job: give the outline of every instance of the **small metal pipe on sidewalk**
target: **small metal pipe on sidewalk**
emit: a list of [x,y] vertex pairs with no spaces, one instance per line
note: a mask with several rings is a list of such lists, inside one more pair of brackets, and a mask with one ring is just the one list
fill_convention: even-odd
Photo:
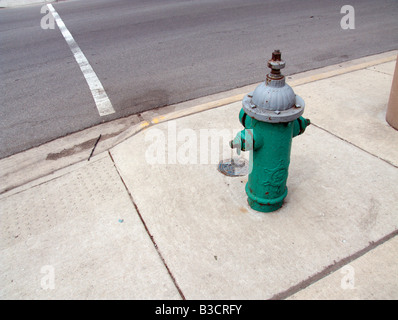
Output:
[[398,130],[398,55],[394,73],[391,90],[388,104],[386,116],[386,120],[389,124],[391,126],[395,129]]

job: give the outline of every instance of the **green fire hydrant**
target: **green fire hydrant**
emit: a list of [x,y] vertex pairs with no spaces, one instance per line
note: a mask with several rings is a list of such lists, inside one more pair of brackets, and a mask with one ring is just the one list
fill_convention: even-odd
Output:
[[286,185],[291,152],[292,138],[303,133],[311,121],[302,117],[305,104],[302,98],[296,95],[290,86],[285,83],[285,77],[281,74],[280,70],[285,67],[285,62],[281,58],[280,50],[275,50],[272,55],[272,59],[267,62],[272,71],[266,76],[266,80],[262,83],[251,93],[245,96],[242,103],[243,107],[240,112],[239,117],[241,124],[245,127],[230,143],[231,148],[237,148],[238,153],[242,151],[250,151],[250,167],[248,181],[245,188],[248,198],[248,203],[253,210],[264,212],[271,212],[280,208],[288,191]]

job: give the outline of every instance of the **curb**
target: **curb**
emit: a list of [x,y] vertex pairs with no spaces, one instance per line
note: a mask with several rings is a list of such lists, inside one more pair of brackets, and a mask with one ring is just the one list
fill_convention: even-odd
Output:
[[[393,61],[397,59],[398,50],[394,50],[374,56],[357,59],[347,62],[301,73],[290,76],[286,76],[287,82],[291,87],[295,87],[309,83],[356,71],[380,64]],[[240,88],[238,89],[245,92],[238,94],[232,96],[197,105],[189,108],[175,111],[160,116],[154,117],[148,121],[142,121],[139,125],[139,129],[136,133],[149,126],[163,122],[176,119],[223,106],[241,101],[247,93],[253,91],[259,83]],[[368,59],[372,57],[378,57],[374,59]]]

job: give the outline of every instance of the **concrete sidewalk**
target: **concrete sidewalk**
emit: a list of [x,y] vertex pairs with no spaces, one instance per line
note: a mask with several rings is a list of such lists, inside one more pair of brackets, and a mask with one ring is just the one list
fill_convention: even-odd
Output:
[[[288,181],[289,193],[282,208],[271,214],[257,213],[248,206],[244,189],[247,176],[227,177],[217,170],[218,162],[231,156],[228,143],[241,128],[238,118],[242,95],[253,90],[255,85],[161,109],[93,128],[1,160],[0,226],[1,230],[0,297],[6,299],[398,299],[398,148],[398,133],[385,122],[385,114],[397,55],[395,51],[289,77],[287,81],[306,102],[305,116],[313,123],[302,136],[294,137]],[[86,161],[99,132],[102,137],[92,158]]]

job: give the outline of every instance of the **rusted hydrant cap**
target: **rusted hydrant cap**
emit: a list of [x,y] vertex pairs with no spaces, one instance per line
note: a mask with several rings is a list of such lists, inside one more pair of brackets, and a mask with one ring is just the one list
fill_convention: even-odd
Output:
[[273,54],[272,52],[272,57],[268,62],[268,67],[272,69],[273,70],[279,70],[284,68],[285,66],[285,61],[281,59],[281,54],[280,50],[274,50]]
[[272,55],[272,58],[268,61],[268,65],[271,69],[271,72],[266,76],[266,80],[257,87],[254,92],[247,94],[243,100],[243,109],[248,115],[260,121],[276,123],[281,122],[289,122],[298,118],[304,113],[304,100],[295,94],[293,90],[289,85],[285,83],[285,78],[279,71],[285,67],[285,62],[281,58],[281,54],[280,50],[275,50]]

